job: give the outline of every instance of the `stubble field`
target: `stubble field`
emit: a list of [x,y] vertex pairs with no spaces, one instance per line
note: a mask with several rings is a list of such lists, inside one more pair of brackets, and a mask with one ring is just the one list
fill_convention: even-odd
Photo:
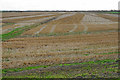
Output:
[[118,41],[119,43],[118,36],[118,20],[117,22],[118,17],[115,16],[118,14],[111,14],[95,12],[21,12],[23,13],[16,12],[12,13],[12,12],[4,13],[3,14],[3,18],[2,16],[3,22],[1,23],[2,29],[2,59],[3,77],[8,78],[12,77],[13,78],[23,78],[27,77],[32,78],[83,78],[96,78],[100,77],[107,78],[118,78],[118,69],[117,71],[118,65]]

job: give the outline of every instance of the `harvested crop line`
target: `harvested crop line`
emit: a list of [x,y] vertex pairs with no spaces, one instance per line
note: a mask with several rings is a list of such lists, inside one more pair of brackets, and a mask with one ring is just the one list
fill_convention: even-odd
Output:
[[78,26],[77,24],[74,24],[74,28],[68,32],[72,32],[76,30]]
[[106,15],[114,17],[118,17],[118,15],[116,14],[103,14]]
[[69,14],[64,14],[55,19],[56,20],[62,19],[68,17],[75,15],[77,13],[73,13]]
[[89,15],[86,14],[83,19],[82,22],[89,24],[109,24],[114,23],[114,22],[108,19],[101,17],[97,16],[93,16]]
[[50,33],[53,33],[55,29],[56,25],[53,25],[51,31],[50,29]]
[[[29,25],[30,26],[25,26],[17,28],[6,34],[2,34],[2,39],[3,41],[7,40],[11,38],[13,38],[20,35],[24,32],[30,30],[30,29],[38,26],[49,22],[57,18],[55,17],[54,17],[50,19],[37,24]],[[16,31],[16,33],[14,35],[13,32],[14,32]],[[45,28],[44,26],[43,30]],[[17,30],[21,29],[20,30],[20,31]],[[12,37],[11,35],[12,33]],[[42,30],[41,29],[41,31],[42,31]]]
[[66,50],[56,51],[59,53],[65,52],[76,51],[91,51],[96,50],[109,49],[116,49],[117,48],[118,50],[118,46],[113,46],[115,47],[111,47],[105,48],[107,47],[99,48],[94,48],[86,49],[78,50],[80,49],[76,50],[72,49],[74,50]]
[[54,15],[52,14],[48,14],[42,15],[43,14],[40,15],[28,16],[14,17],[6,18],[3,18],[3,20],[13,19],[17,19],[26,18],[30,18],[34,17],[45,16]]
[[23,26],[17,26],[13,28],[10,28],[2,30],[2,33],[6,33],[5,32],[14,30],[21,27],[25,27]]
[[[20,14],[17,18],[19,17],[19,19],[9,19],[5,20],[3,30],[7,30],[4,34],[0,34],[2,38],[3,53],[2,60],[2,71],[3,77],[9,77],[17,78],[18,76],[25,77],[32,77],[36,76],[39,78],[45,76],[46,78],[50,77],[55,74],[55,75],[59,75],[54,78],[62,77],[61,74],[64,75],[68,75],[67,78],[79,77],[80,76],[84,77],[84,75],[91,74],[89,75],[94,74],[99,76],[98,74],[108,77],[109,73],[107,72],[110,72],[110,77],[115,75],[116,78],[117,71],[117,67],[116,65],[119,60],[118,58],[118,54],[120,53],[118,50],[118,30],[117,23],[119,22],[113,21],[110,20],[116,20],[116,18],[112,18],[111,16],[107,15],[104,17],[102,17],[103,15],[99,16],[96,14],[100,14],[102,13],[90,12],[66,12],[65,14],[57,12],[49,12],[50,16],[38,16],[39,14],[29,16],[24,18],[20,18],[21,12]],[[46,15],[46,11],[44,14],[42,11],[43,15]],[[112,67],[108,67],[111,63]],[[14,17],[7,17],[10,18],[16,18]],[[103,72],[101,68],[105,69],[104,70]],[[108,18],[104,18],[107,16],[109,16]],[[0,25],[3,25],[2,22]],[[96,68],[96,66],[98,67],[100,68]],[[21,16],[24,17],[25,15]],[[33,16],[35,17],[30,17],[31,16]],[[6,22],[8,21],[9,23]],[[104,65],[102,64],[105,63]]]
[[35,34],[36,34],[40,33],[43,29],[47,27],[47,25],[46,25],[42,27],[39,31],[35,32]]
[[84,23],[80,23],[84,26],[84,28],[83,32],[87,32],[88,28],[89,27],[84,24]]
[[[34,66],[22,68],[6,69],[3,69],[2,73],[4,74],[11,75],[17,74],[29,71],[32,71],[36,69],[41,69],[41,70],[49,68],[54,68],[55,66],[51,66],[44,65],[40,66]],[[79,65],[85,64],[83,65],[88,64],[86,65],[91,64],[101,64],[99,63],[104,64],[109,62],[110,63],[116,62],[115,61],[117,60],[108,59],[103,60],[91,61],[79,63],[75,63],[61,64],[56,64],[56,69],[57,67],[61,67],[60,68],[64,66],[64,67],[66,66]],[[10,71],[14,73],[6,73]]]

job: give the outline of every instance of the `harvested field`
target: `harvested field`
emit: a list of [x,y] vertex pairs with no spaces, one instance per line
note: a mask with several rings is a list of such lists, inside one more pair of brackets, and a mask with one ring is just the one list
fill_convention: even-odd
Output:
[[59,18],[50,23],[51,24],[79,24],[84,15],[85,14],[77,13],[72,14],[74,13],[69,13],[73,15],[71,16],[72,15],[69,16],[60,18],[58,17]]
[[[83,18],[84,15],[83,14],[77,14],[75,15],[75,13],[74,14],[73,13],[69,13],[73,15],[66,16],[66,14],[65,15],[64,14],[60,16],[58,16],[58,18],[55,19],[56,19],[48,23],[47,25],[48,25],[48,27],[51,27],[49,25],[56,25],[56,27],[58,26],[58,28],[55,28],[55,30],[54,31],[55,33],[58,32],[58,33],[62,31],[62,32],[69,32],[70,30],[72,30],[73,27],[74,27],[74,24],[79,24],[80,23],[80,21]],[[47,31],[47,28],[45,28],[44,30],[47,31],[48,34],[50,31],[49,30]],[[38,28],[40,28],[39,26],[37,29],[35,27],[34,30],[40,30],[40,29],[38,29]],[[29,31],[27,33],[33,32],[33,30],[32,31]],[[65,27],[66,29],[64,29],[64,26],[67,26],[67,27]],[[43,31],[40,32],[47,33]],[[65,31],[63,31],[63,28]],[[69,29],[66,31],[66,29]],[[78,15],[79,17],[77,17]],[[75,18],[76,20],[74,20]],[[35,31],[36,33],[37,31]],[[61,26],[59,27],[59,26]],[[60,30],[60,29],[62,29]],[[63,16],[64,15],[64,16]],[[67,22],[66,22],[67,21]],[[72,26],[73,26],[73,27]],[[49,28],[48,28],[49,29]]]
[[[103,14],[99,13],[89,12],[63,12],[65,13],[59,12],[38,12],[30,13],[32,12],[18,13],[14,12],[10,13],[11,12],[7,13],[4,13],[4,18],[6,22],[8,21],[9,23],[3,23],[2,30],[3,30],[2,37],[2,66],[3,70],[2,73],[4,78],[23,78],[27,77],[29,78],[33,77],[38,78],[75,78],[79,77],[86,78],[96,77],[109,78],[116,77],[117,79],[118,57],[118,41],[119,43],[118,36],[118,22],[114,20],[116,19],[110,18],[114,16],[110,14],[105,16],[110,17],[108,18],[104,17]],[[45,15],[43,14],[48,15],[50,16],[37,16],[38,15]],[[35,16],[37,17],[29,17],[31,16]],[[54,15],[49,15],[49,14],[53,14]],[[16,14],[14,15],[11,14]]]
[[106,15],[114,17],[119,17],[118,14],[103,14]]
[[36,13],[34,12],[7,12],[5,13],[6,12],[2,13],[2,16],[3,18],[12,17],[25,16],[33,15],[34,13],[34,15],[39,14],[41,14],[41,12]]
[[82,23],[87,24],[109,24],[116,23],[111,21],[111,20],[104,18],[101,16],[96,16],[101,14],[98,14],[94,16],[93,17],[93,13],[92,15],[90,14],[86,14],[82,21]]
[[79,26],[73,31],[76,32],[83,32],[85,29],[84,25],[80,24],[76,25],[78,24],[75,25]]
[[110,30],[118,30],[118,28],[117,24],[98,24],[100,25],[93,24],[89,24],[85,26],[89,27],[88,28],[87,32],[88,31],[97,31]]
[[67,25],[63,25],[65,24],[61,25],[63,24],[59,25],[56,25],[56,27],[54,31],[56,33],[64,33],[68,32],[73,29],[74,25],[69,24]]
[[41,16],[41,14],[39,18],[39,15],[37,18],[36,16],[28,18],[24,17],[19,19],[20,18],[16,19],[11,19],[13,20],[9,19],[5,19],[5,21],[3,18],[3,22],[7,23],[5,22],[10,23],[17,23],[22,21],[33,20],[39,19],[42,18],[51,17],[55,15],[45,16]]
[[20,25],[8,25],[3,27],[2,26],[2,30],[4,30],[17,27],[18,26]]
[[[2,14],[2,18],[14,17],[18,17],[25,16],[37,15],[50,14],[57,14],[59,13],[49,12],[5,12],[3,13]],[[62,14],[61,12],[60,14]]]
[[[84,53],[84,48],[85,50],[86,51],[91,51],[88,49],[94,49],[89,53],[93,54],[93,50],[95,53],[106,53],[111,52],[109,47],[114,47],[115,45],[115,53],[117,50],[117,33],[107,33],[109,34],[104,34],[103,33],[102,36],[100,36],[101,34],[82,35],[72,36],[67,36],[67,39],[65,36],[57,37],[53,38],[53,37],[46,38],[48,37],[42,38],[31,38],[33,39],[27,38],[20,38],[12,39],[8,40],[8,42],[3,43],[3,52],[6,53],[7,53],[10,48],[10,50],[9,54],[10,54],[15,57],[10,57],[9,55],[9,61],[10,60],[6,67],[11,67],[8,65],[12,65],[14,66],[10,68],[16,67],[18,65],[13,65],[19,62],[19,65],[21,61],[21,63],[25,63],[24,62],[25,57],[26,58],[30,60],[37,59],[42,59],[42,55],[44,56],[43,60],[48,59],[48,62],[49,63],[40,63],[39,62],[35,64],[37,65],[38,63],[41,64],[43,65],[43,64],[47,64],[52,63],[52,64],[55,63],[51,61],[51,63],[49,61],[50,61],[49,59],[55,60],[53,59],[56,58],[58,55],[63,57],[67,56],[68,59],[70,58],[68,56],[76,58],[75,57],[75,55],[77,60],[79,54],[79,56],[82,56],[80,55],[85,54],[78,50],[82,50]],[[95,51],[99,48],[103,48],[101,52],[99,52]],[[32,64],[31,61],[26,60],[31,64]],[[71,61],[74,61],[74,59],[71,59]],[[104,51],[105,48],[107,50],[107,51]],[[37,54],[40,55],[38,58]],[[11,60],[13,64],[9,64],[11,63]],[[64,61],[60,61],[60,62],[64,62],[65,63]],[[5,58],[6,60],[8,57]],[[59,60],[58,63],[56,64],[59,64]],[[3,60],[4,58],[5,56],[4,55]],[[17,57],[18,55],[19,59]],[[5,67],[4,65],[3,69]],[[108,50],[107,49],[106,48],[108,48]],[[75,53],[74,51],[75,49]],[[15,50],[15,54],[14,52]],[[66,52],[67,50],[67,54]],[[34,55],[35,53],[36,55]],[[28,54],[28,58],[27,56]],[[31,58],[30,56],[31,54]],[[36,56],[36,58],[34,57]],[[15,58],[16,56],[16,60]],[[109,58],[108,56],[107,58]],[[12,58],[12,60],[10,59]],[[22,65],[24,64],[20,64]],[[25,64],[24,66],[26,66]],[[97,37],[98,36],[100,37]],[[32,44],[29,44],[30,43]],[[9,46],[10,45],[12,46]],[[71,45],[73,46],[70,46]],[[50,58],[49,57],[50,55]]]
[[4,34],[8,33],[17,28],[22,27],[24,26],[16,25],[8,25],[3,27],[2,28],[2,34]]
[[[39,19],[37,19],[33,20],[35,19],[31,20],[26,20],[28,21],[24,20],[26,21],[23,20],[19,22],[15,23],[14,21],[15,24],[11,25],[5,25],[3,28],[3,33],[7,33],[17,28],[23,27],[28,25],[32,25],[36,23],[40,23],[50,19],[54,17],[55,16],[49,17],[51,16],[47,17],[42,17]],[[4,30],[4,28],[6,28],[7,27],[7,29]],[[8,28],[8,27],[7,26],[12,26]]]
[[98,14],[98,16],[103,18],[108,19],[115,22],[118,22],[118,17],[114,16],[106,15],[102,14]]

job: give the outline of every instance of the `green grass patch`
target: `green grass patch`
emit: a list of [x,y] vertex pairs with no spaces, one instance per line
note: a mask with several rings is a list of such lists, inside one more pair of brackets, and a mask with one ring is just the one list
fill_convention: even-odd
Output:
[[113,72],[111,71],[116,72],[118,71],[118,68],[107,68],[106,71],[108,71]]
[[2,41],[9,40],[7,39],[13,38],[19,35],[25,31],[21,29],[23,28],[17,28],[12,31],[5,34],[1,34],[0,36],[2,39]]
[[35,25],[27,26],[26,26],[18,28],[15,29],[10,32],[0,35],[1,38],[2,36],[2,41],[5,41],[11,38],[13,38],[17,37],[23,33],[24,32],[38,26],[38,24],[33,24]]
[[116,14],[120,14],[120,12],[116,12],[110,11],[112,12],[102,12],[100,13],[105,13]]
[[42,67],[43,68],[49,67],[46,65],[42,65],[40,66],[35,66],[22,68],[18,68],[8,69],[4,69],[3,68],[2,73],[13,72],[17,72],[25,70],[37,69]]
[[106,53],[97,53],[97,55],[102,55],[111,54],[116,53],[120,53],[120,52],[110,52]]
[[38,23],[31,25],[18,28],[17,28],[12,31],[5,34],[0,35],[1,40],[4,41],[8,40],[8,39],[20,36],[22,33],[36,27],[45,23],[47,23],[55,18],[52,18],[52,19],[39,23]]
[[[101,60],[95,61],[91,61],[80,63],[76,63],[62,64],[58,64],[54,66],[68,66],[75,65],[88,64],[102,64],[115,62],[117,60],[113,60],[107,59],[105,60]],[[17,72],[25,70],[28,70],[41,68],[45,68],[50,67],[46,65],[42,65],[40,66],[35,66],[22,68],[17,68],[7,69],[3,69],[2,72],[3,73],[5,74],[11,72]],[[52,66],[53,66],[53,65],[52,64]]]
[[86,56],[91,55],[89,54],[83,54]]

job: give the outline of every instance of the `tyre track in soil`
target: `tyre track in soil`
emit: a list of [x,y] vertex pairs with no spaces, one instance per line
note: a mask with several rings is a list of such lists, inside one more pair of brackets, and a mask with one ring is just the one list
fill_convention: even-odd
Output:
[[86,33],[88,29],[88,25],[87,27],[84,23],[81,23],[84,27],[83,33],[84,31]]
[[111,20],[100,17],[94,14],[94,15],[90,13],[88,14],[84,13],[85,15],[81,22],[81,23],[90,24],[99,24],[97,25],[102,24],[112,24],[116,22],[111,21]]
[[78,25],[76,24],[74,24],[74,28],[68,32],[74,32],[78,27]]
[[[57,16],[54,20],[54,21],[68,17],[75,15],[77,13],[70,13],[68,14],[63,14],[59,16]],[[52,33],[56,27],[56,25],[53,25],[52,30],[51,28],[50,33]],[[42,30],[41,29],[41,31],[42,31]],[[36,33],[35,32],[35,34],[36,34]],[[38,34],[38,33],[37,32],[37,34]]]
[[84,13],[85,15],[81,22],[81,23],[84,27],[83,33],[84,31],[86,33],[88,29],[88,26],[85,24],[97,24],[97,25],[101,24],[105,24],[107,27],[111,24],[117,23],[112,21],[111,20],[100,17],[93,13],[89,13],[89,14]]
[[50,31],[50,33],[53,33],[56,27],[56,25],[53,25]]
[[[76,13],[71,13],[71,14],[63,14],[59,16],[55,16],[55,17],[47,17],[47,18],[38,19],[38,20],[29,20],[29,21],[25,21],[23,23],[18,23],[14,25],[20,25],[14,28],[9,28],[9,29],[2,30],[3,33],[10,30],[10,31],[16,29],[16,28],[24,27],[24,26],[29,26],[29,25],[32,25],[35,24],[36,21],[38,22],[39,21],[42,24],[52,21],[52,20],[59,20],[59,19],[62,19],[62,18],[69,17],[69,16],[72,16],[75,15]],[[26,17],[36,17],[36,16],[22,16],[22,17],[20,17],[20,18],[26,18]],[[45,15],[37,15],[37,16],[45,16]],[[19,18],[19,17],[15,17],[15,18]],[[10,18],[10,19],[14,19],[14,18]],[[6,17],[5,19],[7,19]],[[42,31],[42,30],[39,30]],[[53,30],[51,31],[52,32]],[[31,22],[33,22],[31,23]],[[9,19],[9,18],[8,18]],[[41,22],[40,21],[41,21]]]
[[42,27],[39,31],[35,32],[35,34],[39,34],[43,29],[47,27],[47,25],[46,25]]
[[[41,19],[39,19],[44,21],[40,22],[40,24],[44,24],[49,22],[53,20],[57,20],[67,17],[75,15],[77,13],[74,13],[70,14],[63,14],[60,16],[50,17]],[[9,28],[11,29],[7,29],[2,32],[9,30],[13,30],[17,28],[23,27],[28,25],[32,25],[36,23],[31,23],[31,19],[30,21],[26,21],[29,23],[19,23],[15,25],[21,25],[19,26],[18,26],[13,29]],[[43,27],[44,30],[45,27]],[[40,30],[41,32],[42,30],[43,29]],[[34,16],[29,16],[32,17]],[[37,21],[36,19],[35,21]],[[40,16],[40,15],[39,14],[39,16]],[[22,18],[23,18],[23,17],[22,16]],[[46,19],[46,20],[45,21],[45,19]],[[47,21],[47,19],[48,19],[48,20]],[[33,20],[32,19],[32,21],[33,21]],[[35,34],[36,34],[36,33],[35,32]]]
[[44,18],[35,20],[30,20],[19,23],[14,24],[16,25],[20,25],[14,28],[12,28],[6,29],[2,31],[3,33],[9,30],[14,30],[14,29],[26,26],[32,25],[39,22],[42,23],[43,23],[48,20],[53,18],[55,17],[46,17],[48,18]]

